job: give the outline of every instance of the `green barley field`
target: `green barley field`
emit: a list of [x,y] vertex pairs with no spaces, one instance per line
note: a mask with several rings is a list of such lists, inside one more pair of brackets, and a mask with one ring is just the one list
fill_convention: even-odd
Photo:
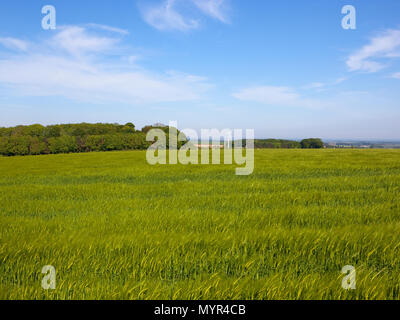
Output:
[[[151,166],[146,163],[145,152],[137,151],[0,158],[0,299],[400,299],[400,150],[256,150],[254,174],[247,176],[235,176],[235,165],[170,165]],[[46,264],[56,267],[56,290],[45,290],[40,286],[44,276],[41,271]],[[342,289],[342,269],[346,264],[356,267],[356,290]]]

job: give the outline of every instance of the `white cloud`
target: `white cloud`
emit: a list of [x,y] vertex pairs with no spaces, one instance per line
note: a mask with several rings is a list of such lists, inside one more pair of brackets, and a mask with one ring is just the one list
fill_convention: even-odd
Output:
[[327,83],[319,82],[314,82],[303,87],[303,89],[315,89],[320,91],[324,90],[324,88],[337,85],[347,80],[347,78],[343,77],[339,78],[338,78],[332,82]]
[[316,82],[312,83],[303,87],[306,89],[319,89],[324,87],[327,85],[324,83],[319,82]]
[[89,34],[85,28],[76,26],[59,27],[59,31],[52,39],[52,43],[53,45],[66,50],[70,53],[76,55],[80,55],[90,53],[103,52],[112,49],[119,41],[119,39],[107,37],[105,37]]
[[186,13],[189,10],[184,10],[191,6],[199,10],[204,14],[225,23],[229,22],[227,11],[227,0],[167,0],[163,0],[156,5],[151,5],[142,9],[142,14],[145,21],[150,25],[159,30],[173,30],[186,31],[199,28],[200,24],[199,20],[188,17]]
[[155,75],[145,72],[132,71],[122,72],[105,70],[97,65],[75,62],[68,59],[48,56],[30,56],[25,59],[0,60],[0,82],[18,90],[26,95],[37,96],[62,96],[80,101],[105,102],[111,101],[129,103],[166,102],[192,100],[198,97],[194,88],[191,87],[193,83],[189,77],[173,77],[166,75]]
[[392,76],[393,78],[400,79],[400,72],[396,73],[395,72]]
[[173,73],[155,74],[136,66],[132,67],[129,62],[129,55],[110,58],[105,54],[109,51],[114,54],[119,53],[118,43],[120,39],[90,34],[82,27],[71,26],[62,28],[51,38],[36,45],[34,52],[31,50],[24,54],[10,54],[5,58],[0,58],[0,87],[5,87],[20,95],[37,96],[59,96],[80,101],[101,103],[106,102],[141,103],[152,103],[196,100],[208,88],[205,79],[177,72]]
[[155,28],[161,30],[174,30],[186,31],[191,29],[195,29],[199,27],[198,21],[191,19],[186,19],[179,13],[175,10],[176,0],[167,0],[159,5],[146,8],[143,12],[144,18],[146,22]]
[[228,23],[227,10],[227,5],[225,0],[193,0],[194,4],[204,13],[216,19],[222,21],[220,22]]
[[350,71],[357,71],[376,72],[384,68],[385,68],[385,64],[380,61],[374,61],[378,59],[380,60],[384,58],[394,58],[400,56],[400,30],[396,30],[390,29],[371,39],[369,44],[363,47],[350,56],[347,60],[347,65]]
[[288,87],[270,86],[259,86],[255,87],[251,87],[240,90],[232,95],[239,100],[245,101],[254,102],[272,106],[291,107],[300,107],[314,109],[320,109],[330,107],[332,106],[332,103],[325,101],[313,99],[304,98],[293,89]]
[[337,78],[334,83],[335,84],[339,84],[347,80],[347,78],[345,77],[339,77],[341,78]]
[[12,49],[16,49],[21,51],[25,51],[27,50],[29,45],[28,44],[27,42],[19,39],[8,37],[6,38],[0,38],[0,44],[1,44],[7,48]]
[[86,24],[87,27],[95,28],[103,30],[112,32],[117,33],[124,35],[128,35],[129,33],[130,32],[124,29],[113,27],[105,25],[93,23]]

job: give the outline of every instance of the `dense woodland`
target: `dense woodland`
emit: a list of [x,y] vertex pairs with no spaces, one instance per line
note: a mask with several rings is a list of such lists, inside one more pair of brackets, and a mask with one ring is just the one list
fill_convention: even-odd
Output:
[[30,155],[49,154],[98,151],[127,150],[144,149],[151,145],[146,140],[146,135],[141,131],[137,131],[132,123],[128,123],[124,125],[114,124],[94,124],[82,123],[80,124],[67,124],[44,126],[38,124],[26,126],[19,126],[7,128],[0,128],[0,154],[9,156],[18,155]]
[[288,149],[301,148],[301,143],[297,141],[286,140],[276,139],[267,139],[263,140],[259,139],[255,139],[257,140],[254,140],[254,144],[255,148],[281,148]]
[[301,141],[288,140],[276,139],[254,139],[254,147],[260,149],[266,148],[271,149],[297,149],[301,148],[306,149],[316,149],[323,148],[324,144],[321,139],[315,138],[311,138],[309,139],[305,139]]
[[[45,126],[38,124],[4,128],[0,128],[0,154],[5,156],[71,153],[102,151],[127,150],[145,150],[150,146],[151,142],[146,141],[146,133],[153,128],[158,128],[166,132],[168,144],[168,138],[169,126],[146,126],[140,130],[136,130],[135,125],[130,122],[124,125],[116,124],[107,124],[99,123],[95,124],[83,123],[79,124],[65,124]],[[255,140],[255,148],[322,148],[324,143],[319,139],[308,139],[301,142],[286,140],[279,140],[270,139],[266,140]],[[180,142],[178,146],[179,147],[185,142]]]

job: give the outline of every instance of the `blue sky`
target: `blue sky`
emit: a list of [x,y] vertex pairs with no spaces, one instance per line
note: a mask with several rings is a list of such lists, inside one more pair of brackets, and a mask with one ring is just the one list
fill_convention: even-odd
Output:
[[[180,128],[231,128],[254,129],[257,138],[296,138],[319,137],[327,139],[400,139],[400,0],[297,0],[251,0],[135,0],[91,1],[61,0],[41,1],[16,0],[0,2],[0,126],[37,123],[46,124],[77,122],[134,122],[139,128],[147,124],[177,120]],[[56,10],[56,30],[42,30],[43,5],[53,5]],[[354,5],[357,21],[355,30],[342,29],[343,5]]]

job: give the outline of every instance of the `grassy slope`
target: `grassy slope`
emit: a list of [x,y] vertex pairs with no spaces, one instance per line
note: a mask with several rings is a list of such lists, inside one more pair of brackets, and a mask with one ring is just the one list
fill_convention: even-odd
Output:
[[[256,150],[256,171],[249,177],[234,176],[234,166],[149,166],[145,161],[145,152],[121,152],[0,158],[0,298],[39,299],[47,298],[70,299],[292,299],[375,299],[400,298],[400,150]],[[41,267],[53,264],[57,270],[57,291],[41,290]],[[342,267],[349,264],[357,267],[357,290],[348,292],[341,288]]]

